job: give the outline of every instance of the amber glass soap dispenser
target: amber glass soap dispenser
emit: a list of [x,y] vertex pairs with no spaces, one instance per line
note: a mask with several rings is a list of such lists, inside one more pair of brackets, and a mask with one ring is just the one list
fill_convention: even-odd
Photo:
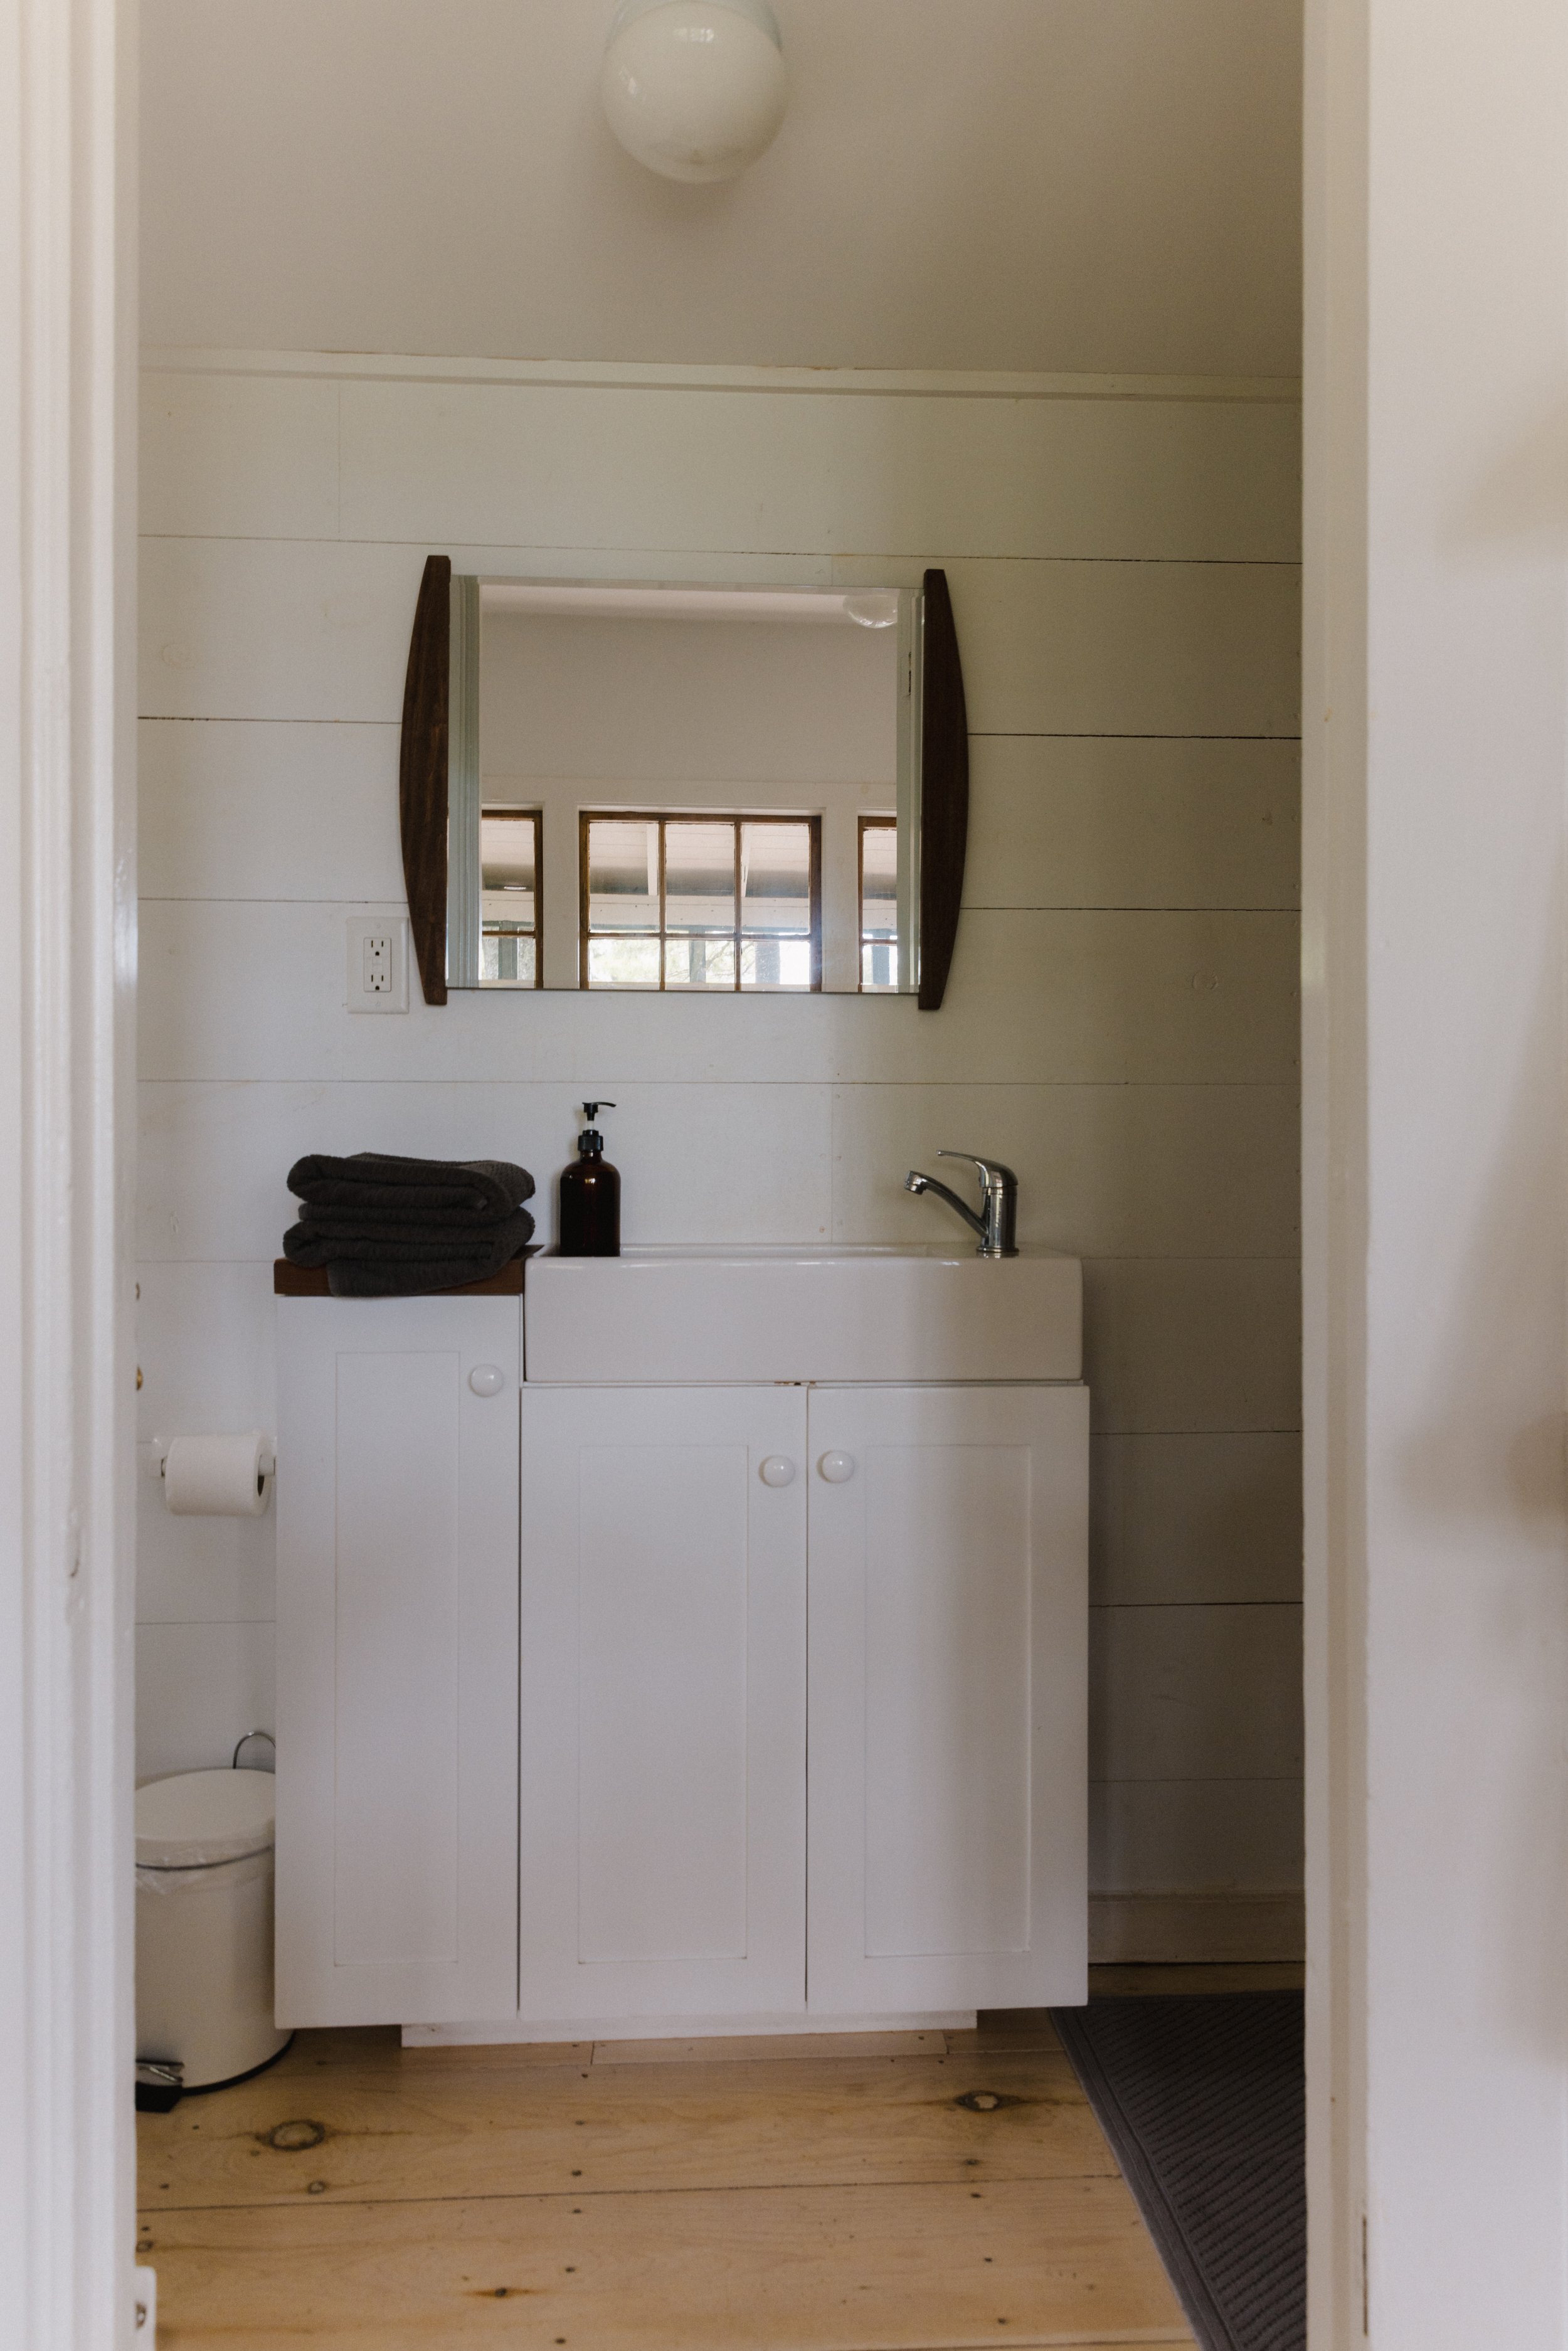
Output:
[[592,1123],[601,1109],[616,1107],[612,1102],[586,1102],[582,1106],[588,1123],[578,1138],[579,1159],[561,1171],[559,1187],[558,1254],[572,1257],[618,1256],[620,1252],[620,1176],[617,1169],[603,1158],[603,1138]]

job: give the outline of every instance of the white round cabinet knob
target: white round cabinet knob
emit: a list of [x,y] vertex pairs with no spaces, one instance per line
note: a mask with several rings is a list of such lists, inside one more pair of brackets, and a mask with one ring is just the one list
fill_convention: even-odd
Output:
[[469,1374],[468,1383],[472,1391],[478,1396],[488,1398],[499,1395],[507,1384],[506,1374],[497,1366],[490,1364],[474,1366]]
[[853,1476],[855,1468],[853,1457],[844,1452],[834,1450],[824,1453],[819,1463],[820,1475],[829,1483],[844,1483]]
[[791,1483],[796,1474],[795,1464],[786,1457],[775,1455],[766,1458],[760,1464],[759,1474],[764,1483],[772,1488],[782,1488]]

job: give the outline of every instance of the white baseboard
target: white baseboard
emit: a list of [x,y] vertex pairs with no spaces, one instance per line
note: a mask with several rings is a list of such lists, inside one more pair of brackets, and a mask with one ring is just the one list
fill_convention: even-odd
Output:
[[[1301,1961],[1304,1953],[1304,1895],[1297,1888],[1179,1890],[1090,1895],[1089,1952],[1091,1963],[1226,1963]],[[845,2016],[799,2011],[753,2016],[646,2017],[542,2020],[513,2018],[469,2023],[406,2024],[401,2033],[404,2047],[471,2046],[606,2041],[692,2040],[800,2034],[833,2034],[960,2031],[975,2026],[975,2011]]]
[[1090,1957],[1092,1963],[1301,1961],[1305,1951],[1304,1894],[1296,1888],[1151,1891],[1090,1896]]
[[514,2018],[489,2022],[404,2025],[402,2029],[402,2046],[413,2047],[677,2039],[746,2038],[765,2035],[907,2032],[973,2030],[977,2022],[976,2011],[891,2015],[825,2015],[813,2011],[750,2015],[544,2021]]

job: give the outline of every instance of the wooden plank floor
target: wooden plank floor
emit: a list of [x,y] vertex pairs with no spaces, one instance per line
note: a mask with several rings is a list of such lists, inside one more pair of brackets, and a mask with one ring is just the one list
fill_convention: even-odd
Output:
[[[1088,2348],[1193,2341],[1115,2164],[1043,2013],[988,2017],[969,2032],[403,2051],[393,2030],[300,2033],[282,2062],[253,2081],[141,2118],[141,2256],[158,2269],[162,2351],[968,2351],[979,2344]],[[1116,1969],[1115,1991],[1188,1990],[1292,1977],[1290,1970]]]

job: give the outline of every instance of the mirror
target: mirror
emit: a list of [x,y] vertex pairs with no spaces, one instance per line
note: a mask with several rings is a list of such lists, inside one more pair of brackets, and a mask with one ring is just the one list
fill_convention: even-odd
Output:
[[905,994],[940,1004],[961,886],[968,787],[962,687],[945,576],[929,572],[922,589],[600,583],[452,576],[446,558],[428,560],[410,655],[402,742],[403,847],[415,948],[428,1002],[456,987],[530,994],[545,987],[675,994]]

